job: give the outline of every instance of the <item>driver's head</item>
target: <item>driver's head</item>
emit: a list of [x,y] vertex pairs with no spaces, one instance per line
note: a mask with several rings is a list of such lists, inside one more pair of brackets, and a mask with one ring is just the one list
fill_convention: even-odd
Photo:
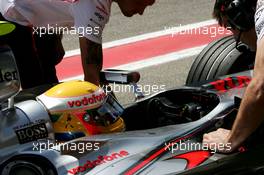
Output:
[[116,132],[120,132],[125,130],[125,125],[124,121],[121,117],[123,110],[122,106],[116,100],[111,94],[106,94],[103,89],[91,83],[83,81],[70,81],[68,82],[60,83],[47,91],[43,94],[37,97],[37,100],[41,102],[46,108],[49,113],[52,122],[56,140],[61,141],[67,141],[76,138],[84,136],[89,136],[97,134],[104,134]]
[[256,39],[255,26],[254,17],[256,9],[256,6],[257,0],[216,0],[213,13],[213,17],[217,20],[220,25],[232,31],[234,35],[238,38],[240,34],[240,40],[244,43],[248,45],[252,50],[255,50],[256,46]]
[[115,0],[115,2],[117,2],[122,12],[125,16],[130,17],[134,15],[134,14],[138,14],[142,15],[143,14],[146,7],[154,4],[155,0]]

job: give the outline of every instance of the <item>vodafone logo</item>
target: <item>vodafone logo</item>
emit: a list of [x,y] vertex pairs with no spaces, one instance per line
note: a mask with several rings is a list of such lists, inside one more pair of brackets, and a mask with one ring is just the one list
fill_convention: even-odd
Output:
[[127,151],[123,150],[118,153],[113,153],[110,155],[104,155],[106,156],[99,155],[96,160],[90,161],[89,159],[84,165],[68,170],[68,173],[76,175],[74,174],[76,174],[84,172],[97,166],[103,164],[119,159],[125,157],[129,155],[129,153]]
[[98,103],[98,102],[102,102],[105,98],[106,97],[105,93],[100,93],[102,94],[96,95],[95,94],[90,97],[83,97],[82,99],[78,100],[68,101],[67,104],[70,108],[79,107],[81,107],[90,105]]

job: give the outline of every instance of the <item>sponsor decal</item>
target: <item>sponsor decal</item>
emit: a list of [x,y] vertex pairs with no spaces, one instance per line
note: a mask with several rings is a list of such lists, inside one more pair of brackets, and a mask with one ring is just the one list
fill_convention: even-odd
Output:
[[106,96],[104,92],[98,95],[92,95],[92,97],[83,97],[82,99],[78,100],[68,101],[67,103],[70,108],[77,107],[81,107],[90,105],[94,104],[98,102],[102,102],[105,98]]
[[11,71],[13,72],[7,71],[3,71],[1,68],[0,71],[0,83],[4,82],[8,82],[14,80],[18,80],[18,78],[17,73],[18,75],[17,71]]
[[224,92],[230,89],[235,88],[240,88],[244,87],[248,85],[251,79],[250,77],[246,76],[238,76],[236,77],[230,77],[220,80],[215,81],[208,84],[202,85],[202,87],[207,89],[216,90],[222,92]]
[[26,143],[40,139],[47,138],[48,136],[48,131],[45,123],[40,123],[34,124],[30,123],[23,126],[21,126],[14,128],[18,139],[20,144],[22,144]]
[[85,164],[83,165],[81,165],[75,168],[68,170],[68,173],[73,174],[84,173],[82,172],[88,171],[95,167],[99,165],[105,164],[109,162],[111,162],[118,159],[128,156],[130,154],[127,151],[123,150],[122,150],[118,153],[113,153],[110,155],[104,155],[106,156],[99,155],[96,160],[87,160]]

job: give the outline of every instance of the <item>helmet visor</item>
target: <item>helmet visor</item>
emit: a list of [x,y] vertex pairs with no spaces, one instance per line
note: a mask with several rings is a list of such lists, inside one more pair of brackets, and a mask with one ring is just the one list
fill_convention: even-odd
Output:
[[88,110],[86,114],[84,116],[84,120],[90,123],[91,122],[97,125],[106,126],[113,124],[122,114],[124,110],[124,109],[118,102],[111,94],[108,94],[102,106],[98,108],[90,110]]

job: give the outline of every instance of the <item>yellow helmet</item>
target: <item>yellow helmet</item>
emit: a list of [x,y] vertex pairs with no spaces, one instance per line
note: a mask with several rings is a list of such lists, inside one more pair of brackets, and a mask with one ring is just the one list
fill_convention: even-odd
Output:
[[123,119],[119,116],[122,114],[123,110],[122,106],[109,93],[107,96],[103,89],[91,83],[83,81],[70,81],[68,82],[60,83],[47,91],[43,94],[37,97],[37,100],[41,102],[46,107],[50,114],[51,120],[52,121],[56,140],[61,141],[65,141],[84,136],[99,134],[116,132],[120,132],[125,130],[125,125]]

